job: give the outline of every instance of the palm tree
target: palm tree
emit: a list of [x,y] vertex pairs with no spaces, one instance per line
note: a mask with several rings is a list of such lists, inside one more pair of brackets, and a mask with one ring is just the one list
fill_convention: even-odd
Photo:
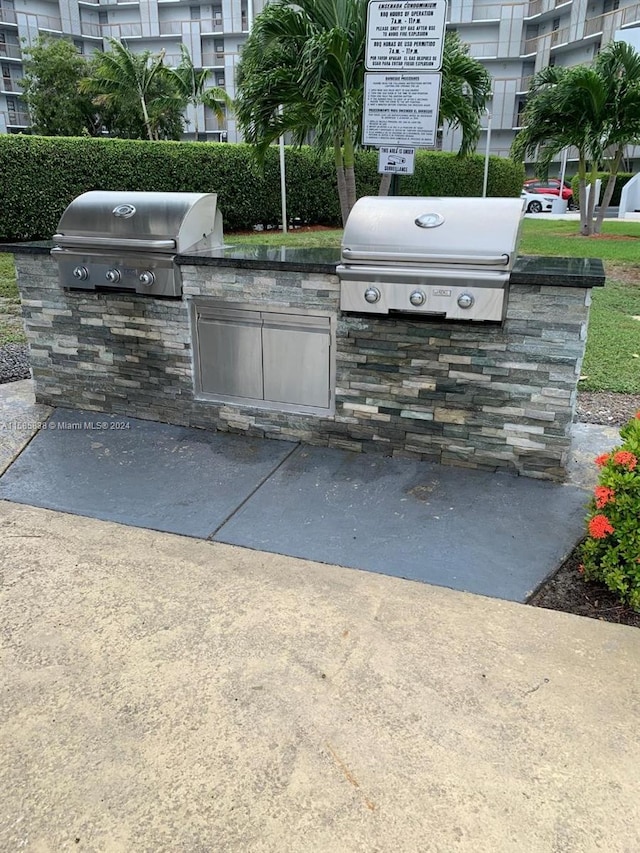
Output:
[[195,67],[186,45],[180,44],[182,56],[179,67],[171,70],[179,92],[186,104],[194,105],[195,111],[194,133],[197,141],[199,132],[197,107],[201,104],[212,109],[220,123],[224,122],[225,108],[232,108],[232,102],[226,91],[222,88],[217,86],[211,87],[207,86],[211,73],[211,69],[204,69]]
[[571,68],[555,66],[542,69],[532,80],[523,117],[523,126],[512,146],[512,156],[516,159],[535,158],[538,174],[545,176],[553,160],[567,147],[576,147],[578,154],[578,172],[581,200],[586,198],[587,178],[594,189],[598,168],[613,154],[610,160],[610,175],[598,219],[594,222],[595,192],[590,192],[588,203],[580,206],[580,232],[586,236],[599,232],[606,207],[611,199],[617,175],[626,145],[640,138],[640,57],[630,46],[611,42],[598,56],[592,66],[579,65]]
[[[361,140],[367,0],[273,0],[256,19],[251,33],[244,47],[238,71],[238,96],[236,100],[236,113],[246,140],[255,145],[261,158],[272,142],[285,133],[291,133],[295,144],[302,144],[311,136],[316,145],[333,149],[343,224],[356,200],[355,151]],[[473,149],[479,133],[479,122],[490,87],[490,77],[479,63],[468,55],[454,33],[446,39],[441,117],[463,130],[463,153]]]
[[333,148],[342,217],[344,222],[356,198],[355,175],[355,151],[361,133],[365,35],[367,0],[273,0],[256,19],[251,33],[244,47],[238,71],[238,96],[236,100],[236,113],[246,141],[255,144],[261,158],[270,144],[286,132],[291,134],[295,144],[302,144],[312,135],[317,146]]
[[605,143],[610,153],[608,164],[609,176],[594,228],[594,233],[600,233],[606,209],[610,203],[615,187],[616,177],[621,165],[627,145],[640,139],[640,54],[629,44],[622,42],[613,42],[606,46],[597,57],[595,65],[609,89],[607,102],[608,114]]
[[157,56],[146,50],[139,54],[134,53],[118,40],[109,39],[111,50],[100,55],[96,62],[92,75],[81,82],[81,90],[93,95],[97,104],[127,117],[131,125],[131,114],[140,116],[145,133],[150,140],[159,139],[164,125],[174,123],[176,112],[181,113],[185,103],[176,89],[164,63],[164,50]]

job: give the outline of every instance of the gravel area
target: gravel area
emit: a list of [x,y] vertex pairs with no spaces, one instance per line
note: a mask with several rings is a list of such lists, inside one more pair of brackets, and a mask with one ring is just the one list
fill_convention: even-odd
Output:
[[20,380],[27,379],[31,376],[27,345],[23,344],[10,343],[0,347],[0,384]]
[[640,409],[640,395],[617,394],[610,392],[579,392],[576,419],[580,422],[610,426],[621,426],[633,417]]

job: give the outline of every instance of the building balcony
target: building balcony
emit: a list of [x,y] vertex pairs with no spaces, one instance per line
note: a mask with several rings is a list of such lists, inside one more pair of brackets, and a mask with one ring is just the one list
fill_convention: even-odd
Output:
[[62,33],[62,23],[61,18],[37,14],[38,29],[43,30]]
[[469,44],[469,52],[471,56],[478,59],[487,58],[496,58],[498,55],[498,46],[496,41],[490,42]]
[[202,57],[202,63],[203,67],[210,68],[220,67],[224,66],[224,62],[225,56],[224,52],[206,53],[203,52]]
[[605,20],[605,15],[598,15],[600,16],[585,20],[583,32],[583,37],[585,37],[602,33]]
[[27,112],[15,111],[10,111],[4,114],[7,127],[20,127],[25,128],[31,126],[31,120],[29,115]]
[[142,25],[138,22],[130,22],[132,23],[115,24],[111,25],[107,24],[101,26],[101,33],[102,37],[120,40],[124,38],[133,38],[142,36]]
[[0,80],[0,91],[10,93],[22,93],[22,88],[17,81],[3,76]]
[[81,34],[92,37],[96,37],[100,38],[102,35],[102,28],[100,24],[83,21],[81,19],[80,25]]
[[0,23],[17,25],[17,18],[15,10],[11,9],[7,9],[0,7]]
[[565,27],[551,32],[551,36],[550,45],[552,48],[560,45],[567,44],[570,40],[570,27]]
[[516,91],[519,93],[528,92],[531,81],[533,79],[533,75],[528,75],[519,78],[517,83],[517,87]]
[[5,58],[18,60],[22,60],[22,53],[20,47],[17,45],[6,43],[0,43],[0,59],[5,59]]
[[573,0],[530,0],[525,17],[525,19],[541,16],[546,14],[555,13],[559,7],[568,6]]
[[479,21],[500,20],[501,16],[502,4],[494,4],[486,5],[478,3],[473,3],[472,22]]

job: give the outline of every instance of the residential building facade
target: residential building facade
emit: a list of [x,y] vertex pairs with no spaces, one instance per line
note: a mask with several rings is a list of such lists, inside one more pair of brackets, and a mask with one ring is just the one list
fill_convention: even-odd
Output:
[[[131,50],[158,53],[164,49],[166,63],[174,66],[180,63],[180,44],[187,46],[195,66],[212,69],[211,84],[223,87],[232,99],[235,94],[235,72],[240,50],[255,17],[263,8],[265,0],[210,0],[205,4],[184,0],[101,0],[97,3],[86,0],[0,0],[0,132],[28,132],[30,121],[27,105],[20,98],[23,69],[22,47],[33,43],[40,34],[71,39],[79,52],[88,55],[98,50],[108,49],[108,38],[122,40]],[[232,113],[221,124],[212,110],[200,106],[197,124],[201,138],[211,141],[239,141]],[[191,106],[187,112],[187,138],[193,138],[197,119]]]
[[[78,50],[86,54],[107,48],[109,37],[124,41],[133,50],[165,51],[167,63],[178,64],[181,43],[187,46],[195,65],[212,69],[212,84],[223,86],[233,99],[235,92],[235,71],[241,47],[266,0],[213,0],[199,5],[193,0],[98,0],[0,0],[0,132],[26,132],[30,123],[27,107],[20,98],[22,70],[22,44],[31,44],[40,33],[72,39]],[[640,3],[633,0],[518,0],[508,3],[496,3],[489,0],[448,0],[448,24],[470,48],[470,53],[484,64],[493,76],[493,94],[478,149],[484,152],[490,123],[490,153],[506,156],[520,123],[531,74],[550,64],[569,66],[591,62],[602,46],[613,39],[616,33],[640,26]],[[197,123],[201,137],[211,141],[240,141],[232,113],[221,125],[211,110],[200,107]],[[444,131],[439,142],[443,150],[457,151],[460,141],[459,132]],[[194,138],[195,116],[190,107],[186,138]]]

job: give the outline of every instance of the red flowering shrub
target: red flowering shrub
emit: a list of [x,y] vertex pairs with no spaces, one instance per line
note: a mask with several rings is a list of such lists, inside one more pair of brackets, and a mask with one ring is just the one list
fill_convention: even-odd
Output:
[[640,612],[640,465],[640,412],[620,430],[622,445],[613,449],[612,453],[602,454],[594,460],[600,469],[599,485],[595,488],[587,520],[588,536],[582,547],[582,559],[581,572],[586,580],[601,580],[624,601]]

